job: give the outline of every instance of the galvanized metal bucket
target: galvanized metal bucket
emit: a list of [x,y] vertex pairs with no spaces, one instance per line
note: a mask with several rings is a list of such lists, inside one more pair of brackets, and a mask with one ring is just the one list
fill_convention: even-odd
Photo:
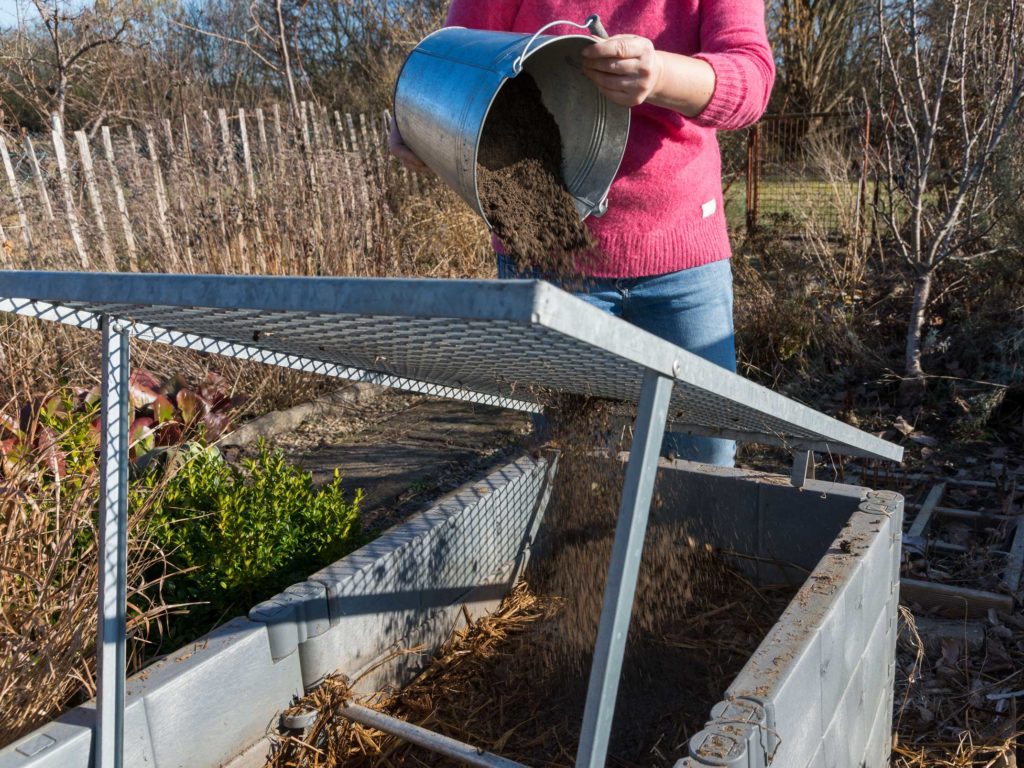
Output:
[[581,218],[603,214],[607,207],[607,195],[622,160],[629,132],[630,110],[607,99],[583,73],[581,51],[595,40],[587,35],[550,36],[542,33],[556,24],[603,33],[596,15],[583,25],[562,21],[553,22],[532,35],[474,30],[456,27],[439,30],[421,41],[405,62],[396,87],[395,116],[403,141],[487,222],[480,200],[477,183],[477,154],[489,111],[504,82],[527,71],[539,86],[544,104],[553,115],[561,132],[563,156],[562,176],[569,192],[574,196]]

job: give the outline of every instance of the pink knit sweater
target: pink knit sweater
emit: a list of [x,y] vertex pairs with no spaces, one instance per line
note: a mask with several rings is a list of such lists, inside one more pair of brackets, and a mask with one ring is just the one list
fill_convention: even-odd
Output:
[[588,221],[599,242],[599,253],[587,264],[594,277],[633,277],[657,275],[710,263],[731,256],[722,197],[721,160],[715,131],[742,128],[756,121],[766,108],[774,79],[774,65],[765,30],[764,0],[453,0],[447,22],[452,26],[532,33],[550,21],[564,19],[580,23],[593,13],[598,13],[610,34],[629,33],[651,38],[658,49],[703,58],[716,72],[716,87],[711,102],[699,116],[691,119],[662,108],[646,105],[634,108],[630,138],[620,173],[610,192],[608,214]]

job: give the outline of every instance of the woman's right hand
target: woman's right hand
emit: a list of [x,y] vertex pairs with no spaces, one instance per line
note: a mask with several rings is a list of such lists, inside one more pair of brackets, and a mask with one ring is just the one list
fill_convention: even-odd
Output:
[[429,175],[433,173],[430,168],[421,161],[415,154],[404,142],[399,132],[395,118],[391,117],[388,143],[389,149],[392,154],[401,161],[406,168],[412,172]]

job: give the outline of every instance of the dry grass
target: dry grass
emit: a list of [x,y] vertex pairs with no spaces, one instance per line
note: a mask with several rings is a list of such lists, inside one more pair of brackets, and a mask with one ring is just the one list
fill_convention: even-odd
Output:
[[[95,693],[95,644],[97,628],[97,506],[99,477],[93,457],[68,457],[69,473],[59,480],[37,464],[49,445],[62,441],[63,435],[53,434],[28,461],[3,460],[3,482],[0,486],[0,723],[0,746],[42,724],[71,704]],[[158,642],[162,618],[168,609],[160,598],[160,585],[171,574],[161,554],[142,533],[149,502],[141,498],[130,508],[128,546],[128,666],[139,668],[148,643]],[[12,416],[10,406],[2,410],[5,418]]]
[[1024,671],[1024,650],[1020,642],[1004,642],[990,629],[983,653],[965,651],[965,645],[955,641],[943,641],[940,653],[927,656],[912,613],[907,608],[900,608],[900,642],[897,655],[896,701],[893,764],[896,768],[1015,768],[1017,752],[1024,736],[1024,713],[1019,713],[1015,697],[999,695],[1021,688],[1021,675]]
[[893,764],[894,768],[1009,768],[1016,765],[1016,750],[1021,738],[1021,733],[1009,738],[996,745],[976,744],[973,734],[965,730],[956,741],[919,743],[907,748],[897,739],[894,745]]
[[[559,659],[557,620],[565,605],[563,598],[535,595],[521,582],[496,612],[457,632],[426,669],[401,692],[380,692],[359,702],[407,721],[528,765],[553,767],[574,765],[589,664],[581,671]],[[669,765],[685,754],[686,737],[703,726],[710,708],[785,606],[787,593],[768,591],[751,599],[750,585],[733,579],[704,600],[696,600],[674,630],[644,643],[628,659],[619,698],[623,701],[609,764],[623,767]],[[289,714],[315,709],[320,715],[307,734],[282,734],[268,763],[269,768],[312,768],[446,765],[443,759],[379,731],[351,723],[338,710],[353,697],[346,679],[333,676],[289,710]],[[721,600],[731,590],[733,599]]]
[[[525,583],[520,583],[495,612],[458,631],[439,653],[435,661],[400,693],[381,692],[363,699],[362,703],[427,728],[442,730],[435,713],[430,712],[430,701],[445,690],[457,690],[480,673],[482,666],[507,652],[505,646],[510,639],[527,631],[530,626],[550,615],[557,605],[555,601],[542,599],[531,593]],[[379,731],[359,725],[340,715],[341,708],[353,698],[349,681],[340,674],[328,678],[313,691],[289,709],[286,714],[299,714],[314,708],[320,714],[314,724],[304,736],[286,734],[279,736],[267,768],[324,768],[343,765],[391,765],[397,751],[407,752],[407,745],[400,740]]]
[[[271,108],[266,108],[261,132],[253,110],[226,115],[226,144],[215,114],[208,133],[202,115],[128,132],[126,127],[111,129],[117,175],[112,174],[99,135],[91,141],[97,189],[105,217],[105,237],[93,212],[77,143],[66,135],[75,217],[84,253],[76,248],[57,170],[49,150],[39,157],[55,220],[50,223],[29,175],[21,179],[22,200],[34,239],[31,251],[12,228],[0,250],[4,266],[37,269],[82,269],[290,276],[349,276],[494,277],[494,257],[484,225],[453,192],[427,179],[413,179],[387,154],[382,116],[355,117],[350,131],[346,117],[309,106],[301,122],[279,108],[280,135]],[[95,334],[61,330],[17,320],[0,329],[0,398],[50,388],[60,381],[93,382],[97,372]],[[326,384],[321,378],[254,365],[199,357],[188,352],[150,347],[142,351],[157,372],[199,374],[212,366],[255,400],[258,411],[287,406],[321,393]],[[122,187],[136,252],[133,256],[117,208],[116,183]],[[17,222],[12,203],[0,200],[0,221]],[[19,137],[7,136],[8,146],[16,156],[25,149]],[[248,167],[242,155],[242,118],[247,125]],[[36,136],[37,155],[53,138]],[[112,262],[105,255],[105,241],[109,242]]]

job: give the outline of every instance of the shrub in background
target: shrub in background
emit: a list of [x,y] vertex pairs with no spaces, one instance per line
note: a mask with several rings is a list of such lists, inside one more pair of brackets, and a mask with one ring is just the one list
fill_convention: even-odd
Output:
[[[362,545],[358,514],[362,493],[348,501],[337,471],[332,482],[317,490],[310,474],[288,463],[280,451],[271,450],[261,441],[256,455],[237,466],[229,464],[215,448],[192,444],[175,457],[176,469],[162,487],[161,499],[148,520],[151,534],[181,574],[164,587],[164,597],[172,603],[188,605],[188,618],[175,620],[171,634],[178,643],[196,637],[230,616],[245,612],[253,605]],[[150,473],[150,482],[159,482],[157,474]]]

